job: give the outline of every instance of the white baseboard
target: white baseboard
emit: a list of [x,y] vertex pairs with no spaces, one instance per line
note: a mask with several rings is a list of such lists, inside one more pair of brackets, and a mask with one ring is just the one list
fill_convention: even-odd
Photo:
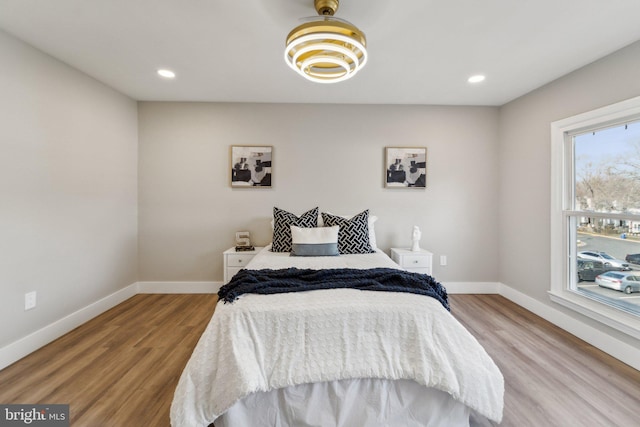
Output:
[[204,293],[217,293],[223,284],[222,282],[205,281],[201,282],[163,282],[143,281],[138,283],[137,281],[138,293],[145,294],[153,293],[168,294],[181,294]]
[[4,368],[63,335],[133,296],[137,294],[137,285],[134,283],[85,307],[74,312],[0,349],[0,369]]
[[[110,295],[0,349],[0,370],[129,298],[137,294],[156,293],[170,294],[175,293],[217,293],[223,282],[147,282],[137,282]],[[499,294],[550,322],[636,369],[640,370],[640,361],[637,357],[637,349],[552,307],[499,282],[442,282],[450,294]]]

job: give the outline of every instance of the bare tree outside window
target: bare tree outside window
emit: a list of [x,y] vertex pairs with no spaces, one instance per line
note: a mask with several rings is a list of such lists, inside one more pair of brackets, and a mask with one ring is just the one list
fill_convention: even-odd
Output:
[[575,150],[575,185],[576,209],[581,210],[600,212],[624,212],[640,208],[640,122],[632,123],[578,135],[574,137]]
[[[616,275],[623,277],[630,271],[631,278],[640,280],[640,266],[635,255],[640,256],[640,165],[640,121],[624,124],[573,135],[574,163],[574,204],[576,235],[575,248],[576,256],[574,269],[576,273],[575,284],[571,287],[578,292],[630,312],[640,314],[640,305],[624,296],[623,287],[611,289],[607,281],[598,277],[608,271],[617,271]],[[632,292],[636,288],[627,287]]]

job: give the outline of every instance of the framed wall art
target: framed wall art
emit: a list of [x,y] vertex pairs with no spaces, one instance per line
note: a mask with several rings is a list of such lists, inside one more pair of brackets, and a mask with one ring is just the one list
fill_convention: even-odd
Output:
[[273,146],[231,146],[231,159],[230,163],[231,177],[231,188],[247,188],[251,187],[270,188],[272,185],[272,175],[273,167],[272,162]]
[[385,188],[426,188],[427,154],[426,147],[385,147]]

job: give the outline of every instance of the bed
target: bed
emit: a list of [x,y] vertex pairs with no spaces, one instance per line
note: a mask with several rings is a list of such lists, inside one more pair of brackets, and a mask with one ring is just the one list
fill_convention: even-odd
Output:
[[[504,382],[500,371],[479,343],[447,310],[441,302],[432,297],[399,292],[382,292],[343,288],[271,294],[243,294],[231,303],[219,302],[180,379],[171,408],[171,422],[174,427],[208,426],[214,423],[215,427],[316,426],[372,427],[377,426],[469,426],[470,414],[478,414],[496,422],[502,421]],[[250,271],[294,269],[341,270],[400,269],[386,254],[378,249],[366,254],[350,254],[331,257],[293,257],[287,252],[273,252],[268,245],[245,268]]]

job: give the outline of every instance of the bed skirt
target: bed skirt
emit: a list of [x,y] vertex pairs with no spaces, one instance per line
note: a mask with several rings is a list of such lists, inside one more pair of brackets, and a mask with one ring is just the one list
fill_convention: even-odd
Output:
[[471,409],[440,390],[425,387],[411,380],[368,379],[342,380],[300,385],[264,392],[254,393],[237,402],[224,414],[215,421],[214,427],[256,427],[260,426],[287,427],[385,427],[392,426],[415,427],[468,427]]

